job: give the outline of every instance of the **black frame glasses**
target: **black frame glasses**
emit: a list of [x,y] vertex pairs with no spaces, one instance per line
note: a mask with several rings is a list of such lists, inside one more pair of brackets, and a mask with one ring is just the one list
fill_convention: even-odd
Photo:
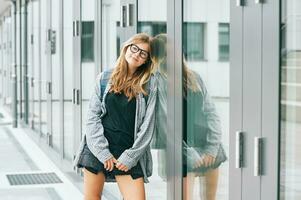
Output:
[[139,48],[138,46],[134,44],[130,44],[129,47],[131,52],[134,53],[138,53],[136,52],[140,51],[139,54],[139,56],[143,59],[147,59],[149,55],[149,54],[148,52],[144,50]]

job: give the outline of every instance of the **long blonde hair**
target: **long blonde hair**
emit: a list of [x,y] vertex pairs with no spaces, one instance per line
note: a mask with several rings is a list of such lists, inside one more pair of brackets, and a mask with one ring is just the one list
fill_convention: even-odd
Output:
[[128,76],[128,64],[125,58],[126,51],[130,44],[145,43],[149,45],[149,52],[151,52],[151,48],[150,43],[151,37],[144,33],[140,33],[133,36],[124,43],[121,49],[119,58],[118,58],[113,72],[110,78],[112,85],[109,92],[120,93],[124,93],[130,100],[134,97],[141,92],[145,95],[147,95],[147,93],[143,87],[149,79],[152,71],[151,66],[151,60],[149,55],[145,63],[138,67],[130,79]]

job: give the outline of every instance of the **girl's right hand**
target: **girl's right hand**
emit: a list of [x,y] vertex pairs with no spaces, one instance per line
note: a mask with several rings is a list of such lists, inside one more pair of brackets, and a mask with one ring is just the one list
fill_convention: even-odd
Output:
[[112,171],[114,167],[115,163],[117,163],[117,160],[113,157],[111,158],[106,161],[105,160],[104,167],[107,171]]

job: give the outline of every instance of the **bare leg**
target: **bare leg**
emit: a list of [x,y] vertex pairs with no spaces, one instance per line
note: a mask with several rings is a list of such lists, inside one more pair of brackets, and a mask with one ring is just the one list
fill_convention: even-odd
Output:
[[183,200],[193,200],[194,183],[195,175],[194,173],[188,173],[186,177],[183,178]]
[[87,200],[99,200],[101,199],[101,195],[102,193],[105,180],[105,177],[103,173],[101,172],[96,175],[97,174],[92,173],[85,169],[83,169],[84,175],[84,199]]
[[218,182],[219,170],[217,167],[216,169],[210,170],[204,174],[205,176],[205,184],[206,191],[205,189],[206,200],[215,200],[216,198],[216,194]]
[[129,175],[121,175],[119,176],[115,176],[117,182],[121,193],[124,199],[125,200],[144,200],[146,199],[145,194],[145,189],[143,179],[144,178],[132,179],[133,178]]

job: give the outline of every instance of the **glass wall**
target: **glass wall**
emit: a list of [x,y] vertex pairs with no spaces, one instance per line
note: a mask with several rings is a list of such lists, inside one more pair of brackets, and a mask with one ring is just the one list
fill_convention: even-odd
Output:
[[40,105],[41,87],[41,83],[40,79],[41,71],[41,42],[40,17],[40,2],[38,1],[33,1],[31,2],[32,8],[32,31],[33,35],[32,38],[33,42],[32,49],[33,54],[32,61],[32,66],[33,70],[32,75],[33,95],[33,101],[32,110],[33,114],[32,118],[33,122],[33,128],[39,132],[40,131],[41,131],[40,123],[41,103]]
[[60,129],[61,121],[60,112],[61,108],[60,104],[61,80],[61,63],[60,58],[61,60],[60,37],[60,28],[59,24],[61,19],[60,18],[60,9],[61,5],[60,0],[52,0],[51,3],[51,59],[51,81],[52,85],[51,106],[52,128],[53,142],[53,146],[55,150],[59,151],[60,147]]
[[297,0],[282,0],[281,7],[282,7],[281,26],[281,98],[280,102],[281,110],[281,114],[280,123],[281,127],[280,132],[281,136],[280,151],[280,200],[294,200],[301,199],[300,182],[301,173],[300,175],[301,164],[300,160],[301,148],[301,140],[300,136],[301,126],[301,66],[301,2]]
[[32,2],[29,2],[28,5],[28,23],[27,48],[28,54],[27,52],[28,58],[28,77],[29,97],[29,123],[31,127],[32,125],[33,120],[34,116],[34,88],[32,83],[33,81],[34,70],[33,61],[33,56],[34,50],[32,41],[33,31],[33,16],[34,12],[33,10],[33,6]]
[[167,78],[166,58],[167,60],[166,33],[167,27],[166,23],[167,19],[167,0],[155,0],[151,1],[143,0],[138,0],[138,17],[137,28],[138,32],[146,33],[154,37],[156,42],[153,43],[152,50],[154,65],[154,72],[158,72],[159,76],[157,107],[155,111],[157,115],[155,131],[155,135],[151,145],[152,149],[151,151],[153,159],[153,175],[149,179],[150,183],[146,185],[146,191],[147,199],[153,199],[160,200],[167,199],[167,163],[169,160],[166,156],[167,151],[166,146],[168,136],[167,127],[167,84],[168,76]]
[[183,76],[183,148],[183,200],[212,199],[228,199],[228,165],[227,158],[229,154],[229,85],[229,32],[230,0],[193,1],[183,0],[183,22],[182,27],[183,33],[183,68],[182,72]]
[[119,54],[120,44],[120,37],[119,33],[120,21],[120,0],[104,0],[101,7],[102,9],[102,41],[101,39],[102,45],[101,50],[102,54],[102,70],[113,68]]
[[0,93],[1,103],[4,105],[10,106],[11,104],[11,85],[10,83],[12,61],[12,31],[12,21],[11,12],[6,12],[5,15],[2,19],[0,31],[1,31],[0,36],[0,66],[1,64],[0,71],[0,77],[1,75],[0,82],[0,87],[1,91]]
[[63,146],[64,157],[71,160],[73,155],[73,140],[74,136],[73,127],[73,115],[74,115],[72,107],[73,106],[72,99],[73,92],[72,87],[73,81],[74,75],[73,77],[74,72],[73,63],[73,51],[70,50],[73,49],[72,15],[72,11],[73,10],[69,9],[73,7],[73,0],[64,0],[63,5],[63,91],[64,89],[63,104],[64,122],[63,127],[64,139]]
[[47,85],[47,36],[47,18],[46,13],[48,13],[47,1],[45,0],[40,0],[40,13],[41,11],[40,20],[40,24],[39,24],[41,35],[40,33],[41,37],[40,43],[41,41],[40,49],[41,53],[40,78],[41,96],[40,100],[41,106],[41,116],[40,114],[41,122],[41,133],[45,135],[47,132],[47,113],[48,115],[47,106],[47,89],[46,91]]
[[95,11],[95,0],[81,0],[81,32],[82,32],[81,39],[81,72],[80,70],[81,78],[81,111],[82,135],[85,130],[86,119],[89,100],[91,96],[92,92],[94,88],[95,79],[97,75],[97,67],[95,66],[94,53],[94,33]]
[[[120,42],[120,0],[103,0],[101,5],[102,13],[101,20],[102,18],[101,24],[102,28],[101,37],[102,35],[101,42],[101,70],[103,71],[114,67],[118,56],[119,56]],[[105,190],[109,191],[108,195],[116,198],[121,197],[118,188],[117,184],[111,183],[113,184],[105,184]],[[95,78],[93,83],[96,83]]]

